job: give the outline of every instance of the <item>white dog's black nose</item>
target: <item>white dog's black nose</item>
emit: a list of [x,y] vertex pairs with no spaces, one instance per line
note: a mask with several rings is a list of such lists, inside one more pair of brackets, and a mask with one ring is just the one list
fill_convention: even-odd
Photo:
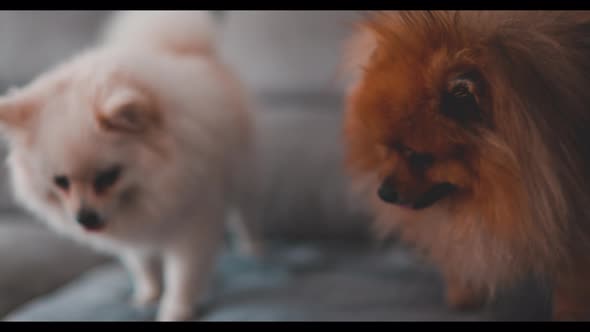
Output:
[[78,223],[87,229],[91,230],[95,230],[100,229],[104,225],[102,219],[96,211],[86,208],[82,208],[84,209],[79,210],[76,216],[76,219]]

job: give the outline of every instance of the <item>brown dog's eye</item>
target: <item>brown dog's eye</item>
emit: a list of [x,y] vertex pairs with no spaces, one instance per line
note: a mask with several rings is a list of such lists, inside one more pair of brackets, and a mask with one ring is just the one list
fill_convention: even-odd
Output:
[[411,158],[411,156],[415,154],[415,151],[412,149],[399,142],[397,142],[393,144],[393,148],[402,156],[405,158]]
[[116,183],[120,175],[122,168],[119,166],[114,166],[107,170],[99,173],[96,177],[94,183],[94,188],[97,193],[101,193]]
[[472,93],[470,91],[468,85],[468,83],[461,83],[454,86],[450,93],[455,97],[458,98],[468,98],[472,97]]
[[60,188],[66,191],[69,189],[69,179],[65,176],[55,176],[54,179],[54,183]]
[[433,155],[428,153],[420,153],[408,147],[401,143],[397,142],[393,146],[395,150],[397,150],[400,155],[407,160],[414,169],[424,170],[432,166],[435,160]]
[[469,122],[482,120],[482,115],[477,98],[477,86],[475,78],[468,76],[455,79],[449,83],[448,90],[444,92],[441,99],[440,110],[442,114],[459,122],[464,124]]
[[416,154],[416,151],[409,147],[403,144],[403,143],[398,142],[394,144],[394,147],[403,157],[408,158],[412,158],[410,157]]

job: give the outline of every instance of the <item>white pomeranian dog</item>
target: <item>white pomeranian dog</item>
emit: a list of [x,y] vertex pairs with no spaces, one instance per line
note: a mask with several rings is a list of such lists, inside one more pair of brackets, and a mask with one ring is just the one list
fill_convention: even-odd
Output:
[[222,246],[228,211],[238,211],[242,217],[241,240],[255,246],[243,247],[254,251],[258,242],[251,235],[257,211],[253,192],[255,177],[252,117],[249,97],[239,81],[221,61],[215,49],[215,22],[210,13],[198,11],[117,12],[106,27],[103,40],[95,47],[45,73],[25,87],[12,90],[0,98],[0,127],[9,144],[8,164],[14,195],[18,202],[57,231],[102,251],[119,257],[131,273],[135,288],[133,302],[140,306],[159,302],[158,320],[190,320],[197,302],[201,300],[213,273],[217,254]]

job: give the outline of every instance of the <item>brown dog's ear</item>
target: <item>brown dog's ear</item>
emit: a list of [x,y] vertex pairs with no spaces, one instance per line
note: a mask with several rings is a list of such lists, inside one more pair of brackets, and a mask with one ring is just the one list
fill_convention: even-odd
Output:
[[129,88],[116,88],[110,94],[99,108],[97,119],[100,126],[105,130],[119,131],[133,133],[142,132],[151,128],[159,123],[159,114],[156,109],[156,106],[148,95],[142,92]]
[[377,36],[369,29],[362,25],[358,25],[357,29],[351,38],[347,42],[344,47],[345,47],[344,57],[341,61],[339,71],[347,83],[352,84],[356,83],[362,75],[366,66],[369,62],[374,53],[377,46]]
[[29,98],[25,92],[13,88],[6,93],[5,95],[0,97],[0,126],[4,132],[12,133],[26,130],[30,124],[36,109],[37,109],[37,104],[35,103],[33,98]]

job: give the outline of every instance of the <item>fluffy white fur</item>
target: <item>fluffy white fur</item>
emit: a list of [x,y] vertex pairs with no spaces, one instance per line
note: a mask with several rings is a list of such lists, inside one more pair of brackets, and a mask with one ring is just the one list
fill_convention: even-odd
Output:
[[[148,12],[119,12],[108,25],[104,38],[98,45],[49,71],[22,89],[15,89],[0,99],[0,123],[10,146],[8,163],[16,200],[57,231],[103,251],[117,255],[129,269],[134,279],[136,304],[143,305],[160,300],[158,320],[183,320],[191,317],[195,303],[201,299],[213,269],[216,255],[222,243],[225,219],[230,206],[238,209],[246,226],[253,226],[256,210],[252,193],[254,178],[251,118],[248,101],[240,84],[215,53],[213,19],[205,12]],[[76,221],[76,215],[82,207],[96,211],[105,224],[102,229],[90,231]],[[97,193],[95,183],[97,174],[116,165],[121,169],[119,177],[106,191]],[[69,180],[67,189],[58,187],[55,176],[64,176]],[[240,227],[247,240],[250,227]]]

